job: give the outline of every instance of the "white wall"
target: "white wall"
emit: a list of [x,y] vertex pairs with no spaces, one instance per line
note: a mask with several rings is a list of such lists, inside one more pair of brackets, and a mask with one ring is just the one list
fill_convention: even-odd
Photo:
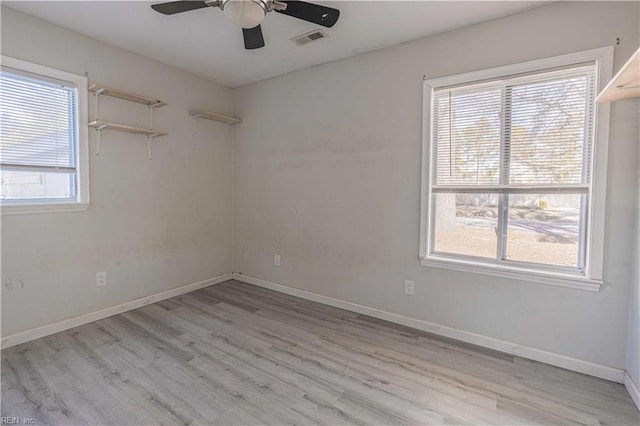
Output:
[[[626,368],[639,384],[640,226],[630,233],[640,213],[640,194],[635,197],[639,169],[637,102],[613,104],[607,214],[606,285],[599,294],[420,267],[417,260],[418,234],[422,74],[431,78],[613,44],[617,36],[624,42],[616,48],[616,70],[638,45],[638,4],[630,3],[555,4],[513,16],[298,72],[236,90],[236,114],[246,118],[236,138],[234,271],[313,292],[614,367]],[[2,291],[2,334],[6,336],[231,271],[231,142],[224,137],[224,126],[200,120],[198,135],[193,135],[187,108],[200,107],[230,114],[234,111],[231,90],[3,7],[2,12],[2,54],[89,76],[89,80],[167,100],[171,105],[156,112],[156,127],[171,134],[155,141],[153,161],[147,161],[145,137],[105,131],[100,158],[96,156],[91,132],[91,208],[86,212],[1,217],[2,283],[22,277],[25,287]],[[144,126],[148,117],[145,108],[105,97],[101,98],[101,117]],[[404,278],[416,280],[416,295],[408,298],[401,293]],[[109,286],[95,288],[95,271],[109,272]],[[627,328],[629,282],[635,289]],[[274,253],[283,255],[281,268],[272,267]]]
[[[636,171],[636,179],[637,195],[635,209],[636,226],[635,231],[635,270],[632,278],[630,302],[629,321],[627,352],[627,361],[626,368],[636,386],[640,388],[640,148],[638,151],[638,161]],[[629,117],[629,123],[636,133],[640,133],[640,125],[639,121],[640,113],[640,101],[636,100],[619,101],[619,107],[628,111]]]
[[[102,133],[101,156],[96,157],[92,130],[90,134],[91,205],[87,212],[8,216],[2,216],[2,284],[14,280],[15,290],[2,289],[2,336],[8,335],[230,272],[231,266],[231,141],[225,139],[224,125],[204,120],[199,121],[199,134],[194,136],[188,108],[197,107],[229,114],[233,113],[233,98],[231,90],[180,71],[3,7],[2,11],[1,54],[79,74],[88,73],[90,83],[96,82],[165,100],[170,106],[155,111],[154,128],[167,131],[169,136],[155,140],[152,161],[147,160],[147,142],[144,136],[108,131]],[[144,106],[101,96],[100,118],[141,126],[148,126],[148,112]],[[94,285],[97,271],[108,271],[109,285],[98,288]],[[18,275],[23,277],[24,289],[18,283]]]
[[[637,213],[635,204],[638,133],[623,122],[629,118],[617,105],[612,107],[605,260],[606,285],[597,293],[421,267],[418,261],[420,180],[422,76],[433,78],[616,44],[616,36],[623,41],[615,50],[615,69],[619,68],[639,44],[638,3],[565,3],[553,4],[516,15],[278,77],[236,90],[236,113],[245,120],[238,130],[234,152],[235,162],[234,271],[300,289],[459,329],[497,338],[617,368],[625,368],[628,301],[632,271],[633,226]],[[416,280],[416,294],[412,297],[403,295],[403,279]],[[273,254],[282,255],[282,267],[273,267]]]

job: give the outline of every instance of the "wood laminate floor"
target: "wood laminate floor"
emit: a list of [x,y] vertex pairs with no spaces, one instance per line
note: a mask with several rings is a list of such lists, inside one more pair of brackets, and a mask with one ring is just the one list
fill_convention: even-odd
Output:
[[146,425],[151,424],[209,424],[234,425],[273,424],[618,424],[640,425],[640,414],[622,385],[443,338],[409,328],[234,281],[230,281],[14,347],[2,350],[2,416],[26,417],[40,424]]

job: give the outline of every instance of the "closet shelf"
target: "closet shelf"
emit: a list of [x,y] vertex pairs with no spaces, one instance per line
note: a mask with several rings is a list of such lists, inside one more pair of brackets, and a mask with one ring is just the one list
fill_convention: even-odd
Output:
[[640,97],[640,47],[623,66],[597,97],[595,102],[610,102],[625,99],[636,98]]
[[198,110],[193,110],[188,114],[195,118],[202,118],[216,121],[221,122],[227,124],[238,124],[242,122],[241,119],[220,114],[216,113]]
[[109,96],[133,102],[145,105],[151,108],[160,108],[168,105],[168,103],[157,99],[147,97],[118,90],[101,84],[93,84],[89,87],[89,91],[95,94]]
[[89,123],[90,127],[98,129],[98,130],[109,129],[127,132],[132,133],[145,135],[149,137],[154,137],[167,136],[169,133],[154,130],[150,129],[142,128],[121,124],[98,120],[96,120]]

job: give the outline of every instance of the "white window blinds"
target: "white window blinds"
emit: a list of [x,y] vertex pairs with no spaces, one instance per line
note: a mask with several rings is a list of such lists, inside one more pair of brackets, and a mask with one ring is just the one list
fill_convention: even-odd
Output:
[[47,172],[76,172],[78,138],[76,89],[72,84],[43,77],[31,75],[3,67],[0,82],[0,166],[4,170],[27,170]]
[[457,87],[433,90],[433,122],[432,133],[433,149],[432,168],[434,188],[441,187],[507,186],[583,187],[586,191],[590,178],[595,87],[595,65],[588,65],[558,71]]
[[438,185],[490,185],[499,183],[501,135],[501,87],[472,88],[468,90],[443,90],[435,92],[434,97],[433,139],[434,143],[434,182]]

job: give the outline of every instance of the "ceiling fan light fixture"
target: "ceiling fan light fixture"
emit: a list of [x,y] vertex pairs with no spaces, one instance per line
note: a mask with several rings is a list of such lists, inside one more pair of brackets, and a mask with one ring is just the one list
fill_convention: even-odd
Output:
[[[243,37],[245,49],[250,50],[262,48],[265,44],[261,24],[267,13],[274,11],[288,16],[329,28],[336,23],[340,15],[340,10],[304,1],[266,0],[174,0],[168,2],[150,5],[153,10],[164,15],[170,15],[208,7],[219,8],[233,24],[242,28]],[[307,42],[325,37],[317,31],[307,36]]]
[[231,22],[240,27],[248,29],[259,26],[268,11],[268,7],[265,1],[261,0],[226,0],[221,5],[222,10]]

